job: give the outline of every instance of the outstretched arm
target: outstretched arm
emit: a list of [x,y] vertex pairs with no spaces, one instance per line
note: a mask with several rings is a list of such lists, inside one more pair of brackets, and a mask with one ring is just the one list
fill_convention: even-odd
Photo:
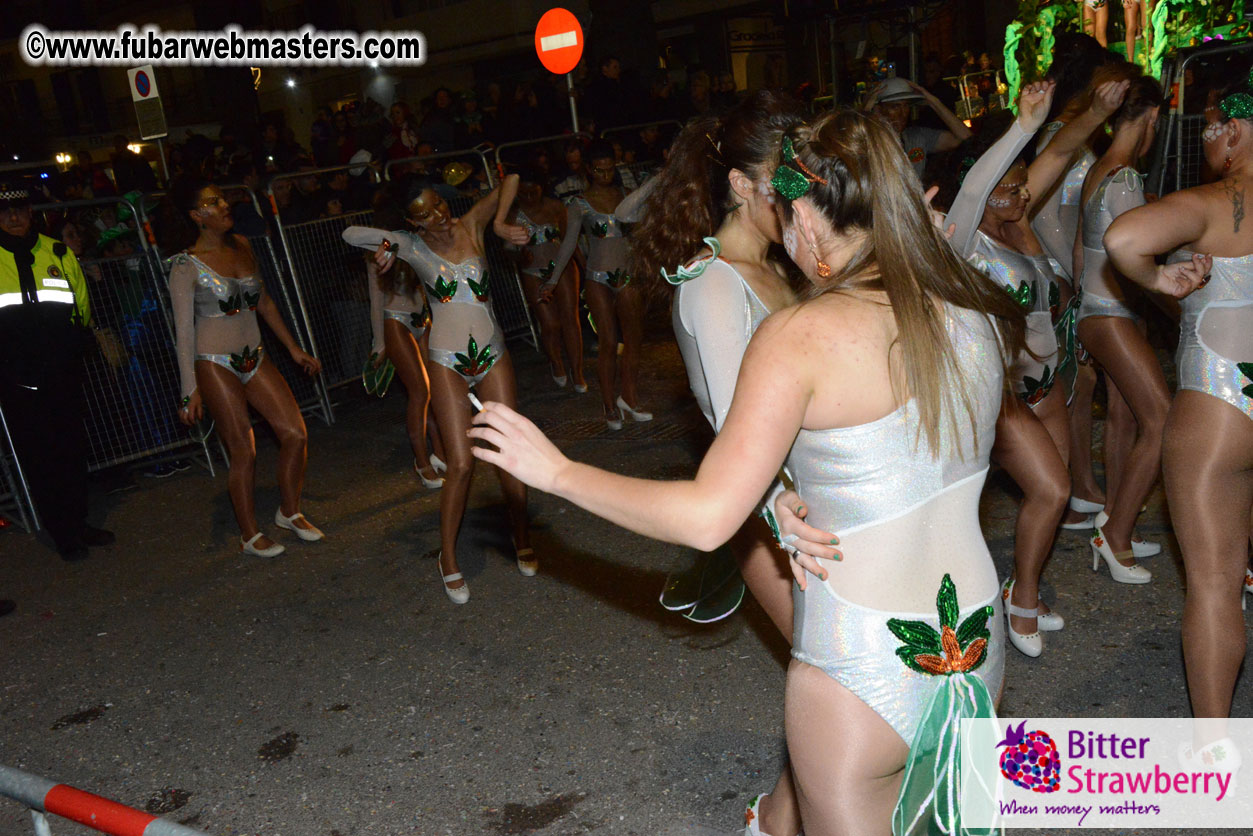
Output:
[[627,223],[634,223],[640,220],[639,213],[645,201],[655,188],[658,178],[654,176],[623,199],[615,208],[613,214],[620,220]]
[[730,415],[691,482],[656,481],[627,477],[568,460],[529,420],[500,403],[489,403],[475,418],[471,436],[495,447],[475,446],[472,454],[515,475],[525,483],[564,498],[612,522],[649,537],[711,551],[728,540],[751,513],[771,485],[803,421],[812,390],[807,369],[798,369],[787,361],[798,348],[780,323],[767,320],[759,329],[746,354]]
[[945,125],[948,130],[940,135],[934,150],[938,152],[943,152],[953,150],[962,142],[971,137],[972,133],[969,127],[935,96],[925,88],[913,82],[908,82],[909,86],[916,92],[923,96],[926,103],[937,116]]
[[481,245],[483,232],[490,221],[494,230],[504,241],[516,244],[524,244],[529,238],[524,228],[506,223],[505,219],[513,205],[516,198],[519,181],[518,175],[512,174],[505,177],[502,183],[474,204],[461,218]]

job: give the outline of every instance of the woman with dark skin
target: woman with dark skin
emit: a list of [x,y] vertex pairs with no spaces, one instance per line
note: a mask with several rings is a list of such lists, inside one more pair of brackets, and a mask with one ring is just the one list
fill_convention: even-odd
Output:
[[[444,483],[439,474],[445,465],[438,456],[428,453],[427,436],[429,430],[434,437],[436,450],[441,447],[437,428],[428,425],[430,386],[426,360],[432,312],[419,278],[405,263],[389,271],[380,272],[372,257],[367,257],[367,273],[370,286],[371,320],[373,337],[372,356],[375,368],[390,360],[407,393],[406,427],[414,454],[414,470],[425,487],[438,488]],[[405,227],[404,212],[391,198],[387,190],[380,190],[374,206],[376,223],[381,227],[400,229]]]
[[[627,272],[628,250],[622,227],[623,219],[614,214],[626,195],[617,183],[612,146],[599,142],[589,150],[592,181],[586,192],[569,200],[565,236],[556,259],[555,274],[563,272],[573,254],[580,230],[589,236],[588,273],[583,292],[598,333],[598,374],[607,425],[612,430],[621,429],[624,414],[637,421],[650,421],[653,415],[640,409],[637,385],[643,332],[643,297]],[[619,342],[624,345],[620,364],[616,348]]]
[[298,346],[259,279],[257,263],[247,239],[231,232],[233,221],[228,203],[219,188],[203,181],[183,181],[170,192],[179,219],[186,218],[195,226],[182,238],[193,242],[171,259],[170,292],[174,311],[183,400],[179,418],[189,426],[203,418],[206,407],[230,458],[229,493],[241,535],[241,551],[260,556],[276,556],[285,550],[258,529],[254,504],[256,450],[248,408],[252,407],[267,421],[279,441],[278,478],[281,501],[274,522],[306,541],[318,541],[324,536],[299,510],[307,456],[307,431],[296,400],[276,366],[263,357],[256,320],[258,314],[306,374],[318,375],[321,363]]
[[574,379],[574,391],[582,393],[588,390],[583,374],[582,333],[578,318],[578,272],[570,265],[561,274],[555,274],[555,259],[566,230],[566,209],[560,202],[544,194],[541,175],[531,170],[523,170],[520,177],[517,202],[511,213],[511,222],[526,229],[529,237],[526,245],[516,250],[523,287],[529,307],[539,321],[541,346],[550,364],[551,377],[560,388],[567,383],[567,368],[562,356],[563,345],[570,363],[569,370]]
[[[381,274],[393,268],[396,256],[405,260],[425,284],[432,307],[432,322],[429,332],[429,375],[433,410],[445,448],[447,469],[440,504],[441,551],[439,565],[444,590],[452,602],[462,604],[469,600],[469,589],[458,569],[456,547],[474,468],[467,431],[471,424],[471,386],[481,398],[517,404],[516,383],[512,363],[489,303],[490,287],[485,268],[484,235],[489,223],[503,240],[520,245],[528,238],[524,229],[504,223],[503,216],[516,197],[518,177],[512,174],[460,217],[453,217],[446,201],[430,188],[421,190],[408,205],[406,222],[415,232],[349,227],[342,235],[347,242],[373,251]],[[500,471],[520,573],[531,577],[538,569],[530,547],[525,485]],[[399,248],[395,253],[386,245],[395,243]]]

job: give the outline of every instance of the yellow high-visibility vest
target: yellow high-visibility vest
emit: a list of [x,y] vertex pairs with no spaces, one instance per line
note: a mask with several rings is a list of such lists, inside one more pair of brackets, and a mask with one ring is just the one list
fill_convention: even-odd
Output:
[[[67,303],[75,307],[74,318],[80,325],[91,325],[91,313],[85,277],[77,259],[64,243],[40,234],[33,249],[34,261],[32,267],[37,301]],[[0,247],[0,308],[23,304],[25,300],[14,255]]]

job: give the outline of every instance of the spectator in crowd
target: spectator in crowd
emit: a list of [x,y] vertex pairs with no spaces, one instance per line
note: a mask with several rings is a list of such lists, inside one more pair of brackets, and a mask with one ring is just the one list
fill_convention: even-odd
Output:
[[254,151],[253,157],[261,168],[267,174],[273,174],[288,168],[291,161],[288,150],[281,145],[279,127],[272,121],[267,121],[262,127],[261,135]]
[[[919,85],[902,78],[891,78],[882,82],[871,90],[864,104],[866,109],[891,128],[900,138],[909,159],[920,179],[924,173],[928,155],[951,150],[973,135],[970,129],[933,95]],[[914,103],[926,103],[948,128],[944,131],[910,124],[911,109]]]
[[116,135],[114,139],[114,151],[111,159],[115,183],[119,193],[126,193],[136,190],[144,192],[156,191],[157,182],[151,167],[143,157],[129,150],[126,136]]
[[595,121],[602,129],[629,123],[634,119],[634,109],[628,90],[621,79],[622,65],[616,56],[609,55],[602,58],[597,76],[586,85],[583,92],[583,109],[587,117]]
[[358,149],[366,149],[377,158],[386,156],[387,140],[391,130],[391,124],[380,103],[371,98],[367,98],[356,118],[356,145]]
[[[284,213],[283,220],[285,224],[300,223],[318,218],[323,212],[327,199],[320,178],[315,174],[308,174],[295,179],[295,188],[292,193],[290,211]],[[299,161],[297,171],[310,172],[316,168],[313,160],[306,158]]]
[[328,167],[337,163],[337,153],[335,129],[330,108],[324,106],[318,108],[310,133],[310,147],[315,163],[320,167]]
[[359,149],[355,132],[347,111],[341,109],[333,114],[332,122],[335,164],[345,164],[349,162]]
[[456,137],[456,114],[453,108],[452,92],[447,87],[440,87],[435,92],[433,98],[433,106],[421,122],[421,132],[423,139],[431,142],[437,151],[454,150]]
[[367,182],[363,182],[364,178],[355,179],[350,176],[350,170],[345,169],[331,173],[328,179],[325,197],[327,201],[338,200],[342,208],[341,212],[351,212],[362,211],[369,208],[372,190]]
[[705,70],[701,69],[690,74],[688,81],[688,92],[685,103],[686,108],[684,112],[682,121],[708,112],[713,107],[712,94],[712,83],[709,75]]
[[[265,235],[267,230],[266,222],[247,193],[241,190],[231,190],[226,193],[227,198],[231,203],[231,210],[235,231],[248,238]],[[260,186],[260,179],[256,164],[250,160],[241,160],[232,165],[228,178],[230,183],[240,183],[255,194]]]
[[484,115],[478,108],[477,98],[473,91],[466,91],[461,98],[461,111],[456,118],[455,148],[472,148],[488,140],[484,123]]
[[565,167],[553,189],[553,193],[558,199],[563,200],[574,195],[581,194],[587,189],[590,181],[587,168],[583,158],[583,145],[577,140],[570,140],[566,145],[564,151]]
[[420,141],[420,136],[409,105],[403,101],[393,104],[389,112],[390,128],[386,142],[388,159],[400,159],[415,156],[417,147]]
[[724,71],[719,74],[712,96],[713,107],[718,110],[726,110],[734,107],[738,100],[738,94],[735,80],[732,72]]

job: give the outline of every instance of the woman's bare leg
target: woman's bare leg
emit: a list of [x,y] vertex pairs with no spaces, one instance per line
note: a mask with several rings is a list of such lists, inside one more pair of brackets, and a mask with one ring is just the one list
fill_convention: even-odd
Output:
[[536,276],[522,272],[521,277],[526,300],[540,327],[540,347],[549,362],[551,373],[558,378],[566,374],[561,352],[562,326],[554,300],[541,301],[539,297],[540,289],[540,281]]
[[1182,626],[1183,652],[1193,714],[1197,718],[1224,718],[1230,715],[1234,685],[1246,652],[1245,625],[1240,605],[1244,572],[1248,562],[1248,544],[1253,496],[1253,421],[1231,406],[1204,393],[1180,390],[1171,409],[1165,435],[1164,476],[1175,529],[1183,555],[1187,585]]
[[[444,485],[440,493],[441,574],[448,575],[459,571],[456,556],[456,547],[459,531],[464,515],[475,462],[470,450],[471,444],[466,432],[471,425],[472,411],[467,395],[469,387],[460,374],[437,363],[432,363],[429,369],[433,412],[444,444],[445,461],[447,468]],[[449,584],[449,588],[459,588],[464,585],[464,580],[456,580]]]
[[[1097,377],[1095,369],[1091,364],[1079,364],[1076,376],[1075,389],[1070,408],[1070,449],[1069,458],[1072,495],[1093,502],[1104,504],[1104,494],[1094,476],[1092,452],[1093,400]],[[1070,521],[1079,521],[1077,515]]]
[[817,668],[793,660],[788,671],[785,710],[788,747],[806,836],[890,836],[891,822],[909,747],[881,717],[848,690]]
[[410,331],[403,324],[391,319],[384,319],[384,335],[386,352],[407,392],[406,427],[420,474],[429,479],[437,478],[430,463],[427,445],[427,416],[430,400],[429,378],[422,360],[417,342]]
[[[515,477],[503,470],[496,469],[508,509],[512,538],[516,549],[529,548],[529,521],[527,511],[527,497],[526,486]],[[504,352],[476,388],[478,396],[485,401],[497,401],[517,410],[517,393],[516,380],[510,355]]]
[[583,336],[579,316],[579,272],[574,264],[569,264],[560,278],[553,299],[561,325],[561,333],[573,385],[586,386],[583,365]]
[[277,476],[280,493],[280,511],[290,518],[300,512],[300,503],[307,461],[307,429],[297,403],[286,381],[273,363],[263,361],[252,378],[243,388],[249,403],[267,422],[278,439],[279,447]]
[[[1012,602],[1027,609],[1037,605],[1039,580],[1045,563],[1051,551],[1057,527],[1069,496],[1069,475],[1061,450],[1066,448],[1064,396],[1056,389],[1037,407],[1044,409],[1055,429],[1052,434],[1041,419],[1017,397],[1006,396],[997,423],[992,459],[1006,471],[1024,493],[1015,528],[1015,577]],[[1019,634],[1029,635],[1037,631],[1037,619],[1011,616],[1011,627]]]
[[[197,385],[206,409],[229,456],[228,491],[234,513],[243,539],[247,540],[258,533],[255,509],[255,439],[248,413],[247,400],[243,385],[234,373],[210,361],[196,360],[195,367]],[[258,549],[268,548],[273,542],[264,536],[255,544]]]
[[621,393],[624,400],[630,407],[638,409],[641,405],[639,400],[638,383],[643,334],[643,299],[639,288],[633,285],[629,285],[618,292],[615,305],[623,346],[621,370]]
[[1135,441],[1118,477],[1116,490],[1108,491],[1106,509],[1109,519],[1102,530],[1114,553],[1129,550],[1136,519],[1160,473],[1163,428],[1170,405],[1170,394],[1159,362],[1144,336],[1132,320],[1120,317],[1091,317],[1080,322],[1080,337],[1086,347],[1103,366],[1107,375],[1130,408],[1137,426]]
[[[427,407],[425,422],[427,436],[431,442],[428,449],[442,460],[444,459],[444,448],[437,422],[430,420],[431,410],[431,398],[429,393],[430,377],[429,371],[426,371],[426,379],[428,388]],[[424,371],[429,370],[432,365],[428,351],[430,334],[428,329],[417,342]]]
[[594,281],[588,281],[585,286],[584,294],[596,326],[598,340],[597,359],[598,375],[604,407],[606,414],[612,416],[617,414],[616,400],[618,393],[616,381],[617,373],[617,359],[618,329],[613,291],[604,284]]
[[1106,421],[1104,436],[1104,458],[1107,506],[1109,498],[1117,493],[1121,476],[1125,470],[1127,460],[1135,443],[1137,424],[1133,413],[1112,378],[1106,373],[1106,388],[1107,398]]

